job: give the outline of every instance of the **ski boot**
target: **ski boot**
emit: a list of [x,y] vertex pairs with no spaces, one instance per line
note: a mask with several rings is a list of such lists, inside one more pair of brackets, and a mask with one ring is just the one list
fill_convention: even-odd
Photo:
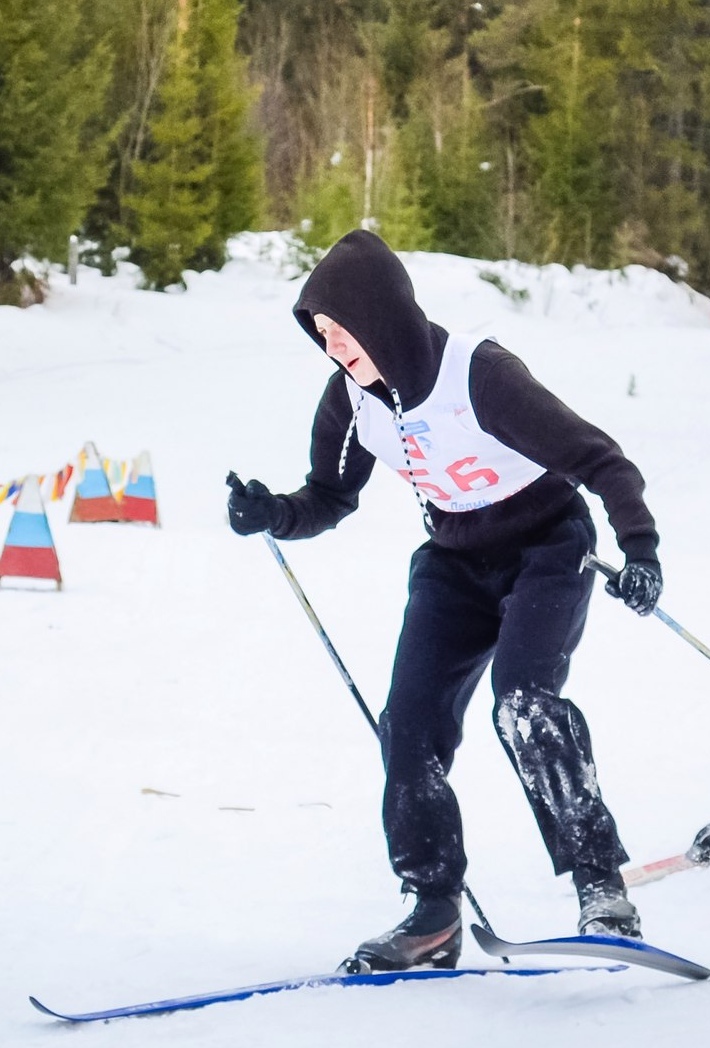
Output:
[[639,940],[642,939],[640,917],[634,904],[628,900],[626,889],[621,875],[618,870],[610,874],[602,875],[587,868],[583,870],[575,871],[573,878],[578,895],[580,906],[580,916],[578,924],[578,935],[620,936]]
[[455,968],[461,952],[462,932],[460,895],[446,896],[436,896],[421,894],[412,913],[394,929],[362,943],[352,957],[343,962],[340,969],[352,974],[363,974],[372,971],[390,971],[403,970],[422,965],[438,968]]

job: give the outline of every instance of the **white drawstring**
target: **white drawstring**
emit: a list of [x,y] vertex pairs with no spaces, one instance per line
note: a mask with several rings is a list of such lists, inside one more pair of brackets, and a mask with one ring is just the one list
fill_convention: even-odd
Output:
[[408,478],[418,502],[425,523],[430,530],[435,530],[433,522],[426,506],[426,500],[417,484],[412,466],[403,416],[402,404],[397,390],[392,387],[391,392],[395,406],[395,412],[393,416],[393,422],[397,426],[399,439],[402,445],[408,473]]
[[[430,530],[434,531],[435,527],[426,505],[426,500],[417,484],[410,456],[403,416],[402,404],[397,390],[393,387],[390,391],[393,398],[395,409],[392,416],[393,422],[397,428],[405,459],[409,483],[416,497],[425,523]],[[358,415],[364,400],[364,394],[361,389],[344,440],[341,451],[338,468],[339,475],[343,477],[348,451],[357,422]]]
[[358,414],[364,400],[364,394],[361,390],[356,404],[344,440],[340,456],[338,470],[340,476],[342,477],[345,467],[348,450],[356,424]]

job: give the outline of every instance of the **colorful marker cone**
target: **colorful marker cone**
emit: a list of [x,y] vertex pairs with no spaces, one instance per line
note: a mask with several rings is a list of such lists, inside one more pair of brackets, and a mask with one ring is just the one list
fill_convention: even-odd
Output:
[[61,577],[57,555],[41,496],[39,482],[37,476],[28,476],[23,482],[0,559],[0,579],[8,576],[55,580],[61,589]]
[[84,447],[82,454],[84,468],[83,474],[76,488],[74,500],[69,518],[69,522],[116,522],[124,519],[121,509],[111,490],[108,478],[102,464],[95,445],[89,441]]
[[141,522],[159,525],[155,487],[150,458],[148,451],[144,451],[135,459],[129,479],[125,487],[120,505],[123,520],[131,522]]

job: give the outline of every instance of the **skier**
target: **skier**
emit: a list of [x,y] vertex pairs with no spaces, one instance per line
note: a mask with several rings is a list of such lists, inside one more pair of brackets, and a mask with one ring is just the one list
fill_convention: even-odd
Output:
[[526,793],[557,875],[571,871],[580,902],[579,933],[641,937],[639,914],[627,897],[619,866],[629,859],[599,789],[587,725],[581,711],[561,694],[585,621],[595,573],[580,570],[584,556],[595,549],[595,531],[579,484],[601,497],[626,563],[608,590],[641,615],[652,612],[662,588],[655,523],[643,500],[643,477],[609,436],[582,419],[533,378],[523,362],[492,339],[452,334],[423,315],[404,265],[382,240],[371,232],[356,229],[337,242],[312,271],[293,310],[298,323],[338,367],[326,385],[313,424],[310,472],[298,492],[274,495],[259,480],[234,481],[228,504],[231,527],[241,536],[268,530],[277,539],[310,538],[330,528],[358,507],[358,497],[378,458],[404,476],[419,504],[429,538],[412,556],[407,607],[393,667],[391,689],[378,726],[386,775],[382,815],[392,869],[417,900],[412,913],[393,930],[362,943],[355,955],[375,969],[405,969],[424,962],[455,968],[461,948],[461,896],[466,865],[459,805],[447,778],[460,740],[465,709],[486,668],[491,664],[495,728]]

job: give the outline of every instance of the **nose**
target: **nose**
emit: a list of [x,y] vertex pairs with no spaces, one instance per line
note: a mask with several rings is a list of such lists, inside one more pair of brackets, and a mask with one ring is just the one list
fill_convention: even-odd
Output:
[[342,340],[338,329],[331,328],[324,334],[326,345],[325,350],[327,355],[330,357],[337,357],[338,352],[342,351]]

